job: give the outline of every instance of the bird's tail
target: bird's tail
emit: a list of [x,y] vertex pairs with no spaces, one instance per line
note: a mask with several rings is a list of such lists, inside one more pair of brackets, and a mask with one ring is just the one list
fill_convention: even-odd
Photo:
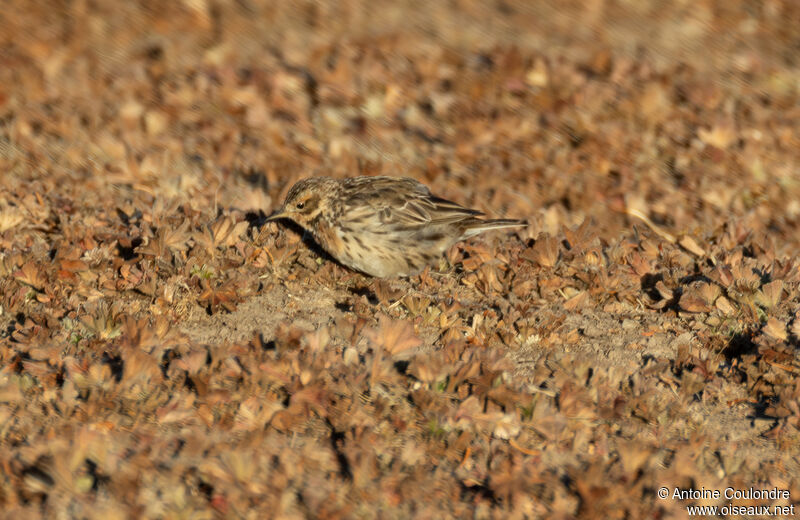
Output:
[[475,219],[474,223],[471,223],[465,230],[461,239],[465,239],[490,230],[510,228],[517,228],[527,226],[527,222],[515,219],[497,219],[483,220]]

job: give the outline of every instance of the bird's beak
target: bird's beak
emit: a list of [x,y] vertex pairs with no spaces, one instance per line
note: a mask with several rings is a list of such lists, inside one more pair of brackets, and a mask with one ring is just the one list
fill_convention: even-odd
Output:
[[285,211],[284,208],[281,208],[267,218],[265,222],[270,222],[278,220],[283,218],[287,218],[289,213]]

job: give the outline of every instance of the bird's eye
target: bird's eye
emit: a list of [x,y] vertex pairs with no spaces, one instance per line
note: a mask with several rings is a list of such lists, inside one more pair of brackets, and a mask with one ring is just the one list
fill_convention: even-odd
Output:
[[296,203],[296,207],[298,210],[302,210],[304,208],[305,204],[305,202],[303,201]]

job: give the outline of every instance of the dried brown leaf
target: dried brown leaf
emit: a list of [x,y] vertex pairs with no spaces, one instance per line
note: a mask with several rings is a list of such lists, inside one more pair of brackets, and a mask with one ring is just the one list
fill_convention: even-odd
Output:
[[554,267],[559,260],[560,252],[560,246],[558,240],[546,233],[542,233],[537,239],[532,247],[522,253],[521,257],[537,264],[543,267]]
[[786,341],[788,336],[786,323],[773,317],[768,319],[766,324],[764,325],[763,332],[771,337],[782,341]]
[[375,344],[381,347],[391,355],[396,355],[408,350],[416,348],[422,344],[421,340],[416,334],[413,326],[408,320],[393,320],[387,316],[382,315],[379,320],[379,324],[377,328],[365,331],[365,335]]
[[24,264],[21,269],[14,273],[14,278],[21,283],[33,288],[38,291],[42,291],[46,283],[46,277],[40,268],[34,263],[34,262],[30,261]]

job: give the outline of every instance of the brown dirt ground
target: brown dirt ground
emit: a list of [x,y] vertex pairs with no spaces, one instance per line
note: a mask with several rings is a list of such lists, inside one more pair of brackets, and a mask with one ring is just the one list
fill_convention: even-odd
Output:
[[[797,2],[665,1],[473,2],[285,2],[188,0],[181,2],[8,2],[0,16],[0,518],[685,518],[688,505],[800,506],[800,310],[800,81],[800,9]],[[295,230],[263,222],[296,179],[318,175],[411,175],[453,201],[530,223],[523,231],[483,235],[452,248],[437,266],[408,279],[376,280],[341,267]],[[781,489],[789,499],[659,499],[660,489]]]

